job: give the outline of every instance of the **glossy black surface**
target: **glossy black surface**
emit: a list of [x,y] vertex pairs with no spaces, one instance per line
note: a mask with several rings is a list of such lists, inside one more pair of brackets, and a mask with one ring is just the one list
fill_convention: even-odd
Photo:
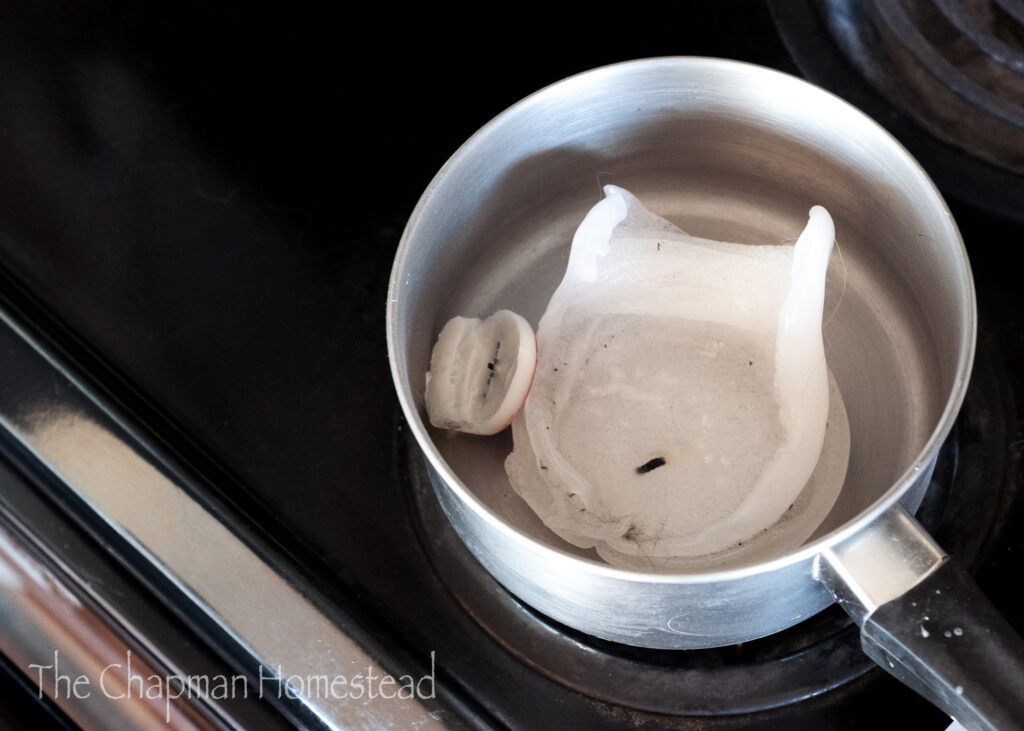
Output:
[[[420,193],[447,157],[479,126],[524,95],[567,75],[610,62],[656,55],[710,55],[739,58],[795,72],[765,5],[753,1],[675,6],[669,19],[631,8],[565,16],[519,7],[502,11],[499,21],[373,6],[348,13],[331,4],[25,2],[0,9],[0,293],[8,304],[54,339],[108,391],[209,482],[212,500],[276,543],[293,564],[338,601],[357,606],[394,645],[423,662],[434,649],[441,674],[483,718],[512,725],[591,728],[613,725],[725,728],[774,723],[796,728],[904,725],[943,728],[944,719],[878,671],[858,672],[838,689],[760,709],[750,716],[689,714],[603,698],[586,677],[568,678],[552,670],[534,632],[577,647],[600,667],[620,667],[620,660],[677,667],[700,659],[636,657],[549,625],[521,607],[504,616],[501,630],[450,591],[428,544],[441,538],[425,530],[409,484],[411,471],[385,353],[384,310],[388,274],[402,228]],[[983,328],[995,373],[1021,373],[1020,296],[1000,253],[1020,239],[1016,229],[965,208],[957,211],[977,270]],[[1020,572],[1022,510],[1015,496],[1020,425],[1011,407],[997,418],[1003,441],[967,445],[983,453],[967,463],[1008,483],[1006,502],[986,513],[989,524],[1010,525],[987,552],[980,579],[1001,609],[1020,612],[1021,588],[1000,577]],[[999,379],[998,404],[1022,391],[1015,375]],[[661,673],[664,694],[686,679]],[[740,663],[743,648],[709,663]],[[499,588],[483,585],[499,604],[511,601]]]
[[403,545],[377,539],[390,529],[396,488],[389,446],[394,402],[384,346],[383,311],[390,263],[406,218],[423,188],[451,152],[480,125],[522,96],[565,75],[624,58],[673,53],[714,53],[764,61],[781,49],[763,49],[767,11],[759,6],[744,14],[708,9],[702,23],[669,29],[595,14],[579,23],[547,15],[545,24],[526,14],[503,20],[501,27],[429,14],[395,23],[381,7],[356,20],[324,4],[262,5],[240,9],[183,4],[58,3],[41,8],[28,3],[0,17],[0,168],[0,257],[9,287],[17,287],[83,345],[92,368],[150,418],[190,461],[203,461],[221,492],[294,553],[310,552],[346,581],[361,586],[405,561]]

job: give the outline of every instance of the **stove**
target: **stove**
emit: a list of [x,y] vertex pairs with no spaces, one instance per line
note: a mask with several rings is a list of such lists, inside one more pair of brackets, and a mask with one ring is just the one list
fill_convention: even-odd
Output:
[[[126,588],[91,599],[110,616],[117,596],[136,595],[139,619],[123,641],[168,667],[226,668],[260,684],[276,656],[315,671],[351,637],[363,653],[396,676],[433,674],[437,693],[422,709],[267,695],[268,709],[204,708],[211,726],[364,725],[442,723],[453,727],[676,728],[946,728],[949,719],[873,665],[860,650],[856,628],[836,606],[782,633],[742,645],[699,651],[654,651],[596,640],[541,616],[501,588],[468,554],[442,514],[394,397],[383,336],[388,272],[405,220],[437,168],[475,129],[520,98],[567,75],[624,59],[664,55],[707,55],[741,59],[805,76],[873,115],[916,155],[948,197],[971,258],[979,299],[979,352],[965,406],[938,463],[920,518],[945,549],[960,557],[1018,632],[1024,633],[1024,499],[1019,461],[1024,443],[1016,402],[1024,390],[1024,297],[1006,257],[1024,233],[1019,146],[1014,50],[1021,38],[1010,1],[829,2],[726,2],[676,7],[668,20],[637,13],[559,15],[518,9],[495,21],[378,6],[352,15],[327,4],[258,5],[93,2],[17,3],[0,11],[0,293],[7,356],[19,378],[0,395],[3,459],[26,485],[0,481],[0,519],[79,594],[121,581]],[[146,519],[76,482],[91,473],[76,465],[61,467],[59,446],[24,415],[39,407],[73,409],[166,478],[164,512]],[[230,592],[251,600],[227,604],[218,592],[234,574],[297,600],[277,613],[241,582]],[[171,542],[189,561],[159,553],[161,525],[208,539],[217,524],[230,529],[221,543]],[[91,545],[116,574],[95,589],[78,564]],[[961,81],[930,73],[924,48],[938,49]],[[959,99],[953,125],[917,102]],[[191,568],[197,560],[217,580],[208,592]],[[321,646],[299,653],[274,645],[321,639]],[[157,650],[184,643],[207,648],[196,656]],[[975,86],[1004,104],[972,106]],[[63,540],[52,521],[82,546],[62,554]],[[72,708],[62,722],[84,725]]]

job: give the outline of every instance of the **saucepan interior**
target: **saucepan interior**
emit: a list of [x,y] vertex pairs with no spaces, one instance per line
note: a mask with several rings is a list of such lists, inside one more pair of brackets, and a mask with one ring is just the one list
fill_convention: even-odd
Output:
[[950,402],[961,389],[973,348],[973,289],[958,233],[934,187],[908,155],[874,123],[838,99],[791,77],[743,64],[706,59],[657,59],[598,69],[545,89],[505,112],[461,148],[431,184],[410,221],[395,263],[388,320],[392,364],[400,397],[428,458],[489,523],[560,552],[599,562],[592,553],[572,547],[547,530],[510,487],[502,463],[512,447],[509,431],[491,439],[453,435],[427,428],[422,394],[432,344],[441,326],[453,315],[483,317],[502,307],[521,313],[536,325],[564,271],[573,232],[589,208],[602,197],[601,186],[610,182],[633,191],[647,206],[690,233],[712,239],[772,245],[796,239],[813,204],[825,205],[835,220],[838,244],[828,272],[824,335],[829,363],[845,401],[852,438],[847,477],[837,502],[814,537],[825,536],[860,516],[891,490],[907,491],[911,483],[899,479],[935,445],[936,432],[948,427]]

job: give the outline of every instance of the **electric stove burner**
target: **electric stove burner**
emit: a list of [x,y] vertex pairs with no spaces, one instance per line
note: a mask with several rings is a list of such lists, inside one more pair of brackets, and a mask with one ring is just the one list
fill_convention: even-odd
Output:
[[852,63],[882,94],[936,136],[994,164],[1018,172],[1024,171],[1024,48],[1021,43],[1024,28],[991,0],[964,2],[957,0],[918,0],[859,2],[828,0],[825,15],[831,33]]
[[776,27],[798,67],[807,78],[849,100],[892,131],[924,165],[943,190],[984,209],[1024,219],[1024,182],[1017,173],[1024,171],[1024,22],[1024,4],[1018,0],[835,0],[818,3],[801,0],[771,0]]
[[[887,676],[861,652],[858,632],[842,610],[836,605],[786,631],[748,643],[699,651],[664,651],[630,647],[590,637],[544,617],[504,590],[472,557],[450,525],[433,492],[417,445],[406,437],[403,452],[420,525],[421,541],[441,582],[466,613],[520,663],[562,685],[615,706],[661,714],[667,721],[689,719],[702,728],[746,728],[752,715],[772,719],[785,716],[787,724],[813,723],[821,709],[856,708],[859,699],[885,705],[914,720],[916,728],[944,728],[948,719]],[[978,359],[972,384],[956,428],[940,453],[931,487],[918,515],[947,549],[971,567],[977,567],[1002,529],[1002,508],[1017,497],[1015,481],[1003,481],[1007,451],[1005,384],[984,352]]]

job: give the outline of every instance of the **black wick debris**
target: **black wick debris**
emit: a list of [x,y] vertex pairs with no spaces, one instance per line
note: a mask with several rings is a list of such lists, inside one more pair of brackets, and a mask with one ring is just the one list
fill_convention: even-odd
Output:
[[488,373],[486,382],[485,382],[482,395],[482,399],[486,400],[493,379],[495,374],[495,366],[500,362],[498,357],[503,343],[499,340],[496,345],[493,357],[487,364]]
[[666,464],[666,460],[661,457],[656,457],[641,465],[636,468],[637,474],[646,474],[657,468]]

